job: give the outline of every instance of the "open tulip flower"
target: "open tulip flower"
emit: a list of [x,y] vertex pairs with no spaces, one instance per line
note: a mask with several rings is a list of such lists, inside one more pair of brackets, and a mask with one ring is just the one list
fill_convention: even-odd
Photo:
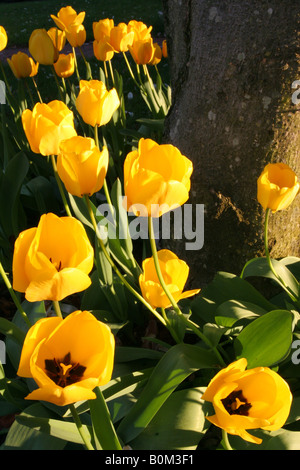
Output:
[[294,172],[287,164],[281,163],[267,164],[257,182],[257,199],[264,209],[270,209],[274,212],[285,209],[291,204],[298,193],[300,188],[300,185]]
[[74,119],[73,112],[61,101],[55,100],[48,103],[37,103],[32,110],[26,109],[22,114],[22,122],[25,133],[32,151],[35,153],[39,153],[45,156],[53,155],[57,155],[59,151],[59,143],[63,140],[72,137],[77,134],[74,127]]
[[8,40],[6,31],[4,27],[2,26],[0,26],[0,51],[4,50],[6,48]]
[[105,146],[101,152],[93,139],[86,137],[76,136],[61,142],[57,162],[57,167],[58,173],[68,192],[73,195],[80,197],[84,195],[91,195],[98,191],[102,188],[107,171],[109,158],[107,149]]
[[215,415],[207,417],[210,422],[223,429],[230,434],[237,435],[249,442],[259,444],[263,441],[247,432],[247,430],[260,428],[264,430],[273,431],[280,429],[285,423],[288,417],[292,401],[292,395],[288,385],[282,377],[268,367],[257,367],[252,369],[246,370],[247,362],[246,358],[241,358],[220,371],[216,375],[209,384],[202,398],[203,400],[212,402],[215,411]]
[[84,122],[94,127],[104,125],[108,123],[112,117],[113,113],[117,110],[120,105],[120,100],[117,92],[115,88],[108,91],[105,85],[102,81],[94,80],[86,81],[88,80],[80,80],[80,90],[76,102],[76,107]]
[[[174,253],[166,249],[158,251],[159,263],[163,278],[167,285],[169,291],[176,302],[184,298],[190,297],[200,292],[200,289],[196,289],[183,292],[189,273],[189,267],[184,261],[179,259]],[[167,308],[171,306],[170,300],[165,293],[159,281],[156,271],[153,257],[144,260],[142,265],[143,271],[139,278],[139,281],[143,297],[154,308],[162,307],[163,308]]]
[[39,320],[29,329],[24,342],[17,374],[22,377],[33,378],[39,387],[25,397],[29,400],[40,400],[50,402],[60,406],[68,405],[79,401],[97,398],[93,390],[97,386],[104,385],[110,381],[113,368],[115,344],[114,337],[109,327],[95,318],[89,311],[75,311],[64,319],[57,317],[50,317]]
[[30,302],[47,300],[58,301],[74,293],[83,291],[91,285],[89,274],[92,269],[94,260],[94,252],[83,226],[80,221],[72,217],[59,217],[51,213],[41,215],[38,226],[23,231],[19,235],[15,243],[13,258],[13,287],[16,291],[25,293],[25,298]]
[[136,215],[157,217],[184,204],[189,199],[190,179],[193,170],[193,166],[191,161],[180,153],[179,149],[170,144],[164,144],[160,145],[150,139],[141,138],[139,142],[138,149],[129,153],[126,158],[124,164],[124,182],[125,194],[124,205],[126,205],[127,210],[132,212]]
[[20,51],[17,53],[12,55],[11,59],[6,59],[13,73],[17,79],[25,78],[28,77],[32,77],[36,75],[38,71],[39,64],[34,62],[34,60],[25,53]]
[[68,7],[62,7],[59,11],[56,17],[55,15],[50,15],[57,27],[64,31],[68,31],[70,26],[73,25],[80,25],[83,23],[85,16],[85,12],[82,12],[78,14],[77,13],[71,6],[66,6]]
[[127,24],[123,23],[119,23],[118,25],[113,27],[110,32],[110,43],[116,52],[124,52],[128,51],[128,46],[131,45],[134,39],[134,32],[132,31],[128,31]]

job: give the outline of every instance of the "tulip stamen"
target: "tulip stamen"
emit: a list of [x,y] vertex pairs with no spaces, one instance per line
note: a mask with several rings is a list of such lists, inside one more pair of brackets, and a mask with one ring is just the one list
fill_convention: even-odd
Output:
[[221,400],[226,410],[230,415],[235,414],[241,415],[248,416],[248,412],[252,405],[247,400],[243,395],[242,389],[237,391],[234,391],[229,394],[225,399]]
[[64,358],[60,360],[56,358],[52,359],[45,359],[45,371],[49,378],[55,382],[57,386],[64,387],[73,384],[81,380],[84,372],[86,368],[78,363],[72,363],[70,353],[67,353]]
[[55,262],[53,262],[51,256],[49,259],[50,261],[54,266],[58,272],[61,270],[62,266],[62,262],[60,260],[59,263]]

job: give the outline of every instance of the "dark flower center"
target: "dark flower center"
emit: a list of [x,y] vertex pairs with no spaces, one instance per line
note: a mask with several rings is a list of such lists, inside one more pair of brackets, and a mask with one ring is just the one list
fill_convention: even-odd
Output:
[[71,362],[71,354],[68,352],[62,360],[56,358],[52,359],[45,359],[45,371],[49,378],[62,388],[80,381],[86,368],[78,363]]
[[242,389],[237,391],[234,391],[229,394],[225,399],[221,400],[226,410],[230,415],[235,414],[241,415],[248,416],[248,412],[252,405],[247,400],[243,395]]
[[58,272],[61,270],[62,266],[62,262],[60,260],[59,263],[56,262],[52,260],[51,256],[49,260],[50,260],[50,261],[55,267]]

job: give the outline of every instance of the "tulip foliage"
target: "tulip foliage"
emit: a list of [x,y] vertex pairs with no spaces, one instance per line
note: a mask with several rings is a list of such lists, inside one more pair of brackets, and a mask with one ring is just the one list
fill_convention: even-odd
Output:
[[[160,78],[159,65],[168,57],[166,40],[161,46],[154,42],[152,28],[137,20],[115,24],[113,19],[95,19],[93,26],[93,59],[85,57],[82,48],[86,40],[85,14],[67,6],[52,14],[53,28],[34,30],[30,36],[28,53],[18,52],[9,59],[7,71],[2,69],[6,89],[5,104],[1,104],[0,244],[0,272],[8,301],[15,311],[9,316],[0,314],[0,353],[0,415],[12,417],[12,424],[2,432],[2,449],[86,450],[198,450],[299,449],[300,390],[299,386],[300,338],[300,259],[293,257],[276,260],[270,257],[268,220],[280,210],[287,210],[299,193],[299,183],[293,170],[282,162],[268,164],[257,177],[257,194],[252,197],[265,213],[265,254],[248,261],[241,273],[218,272],[208,285],[189,288],[189,266],[170,250],[162,233],[163,222],[187,203],[192,186],[193,165],[190,159],[171,143],[161,141],[163,124],[171,103],[170,87]],[[135,123],[135,129],[128,127],[127,99],[122,74],[125,69],[133,89],[140,94],[145,112]],[[37,81],[42,69],[48,70],[56,86],[54,95],[42,93]],[[5,24],[0,27],[0,50],[7,48]],[[265,282],[253,286],[252,278]],[[216,233],[216,249],[221,249]],[[6,76],[11,71],[12,85]]]

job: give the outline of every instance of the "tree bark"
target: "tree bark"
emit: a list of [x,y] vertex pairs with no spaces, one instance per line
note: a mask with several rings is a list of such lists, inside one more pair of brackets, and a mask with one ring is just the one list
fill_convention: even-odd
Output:
[[[264,213],[256,198],[256,187],[257,179],[266,164],[281,161],[289,164],[300,178],[300,108],[298,104],[300,95],[291,85],[299,78],[299,20],[300,4],[298,0],[255,0],[247,1],[225,0],[163,0],[173,103],[166,120],[164,141],[177,146],[181,152],[193,161],[194,169],[189,204],[205,204],[204,245],[200,251],[187,251],[182,241],[171,240],[165,244],[190,265],[190,285],[198,287],[209,282],[217,271],[225,271],[239,274],[245,262],[254,257],[264,255],[263,241]],[[289,208],[272,215],[269,224],[269,234],[271,257],[278,258],[292,255],[300,257],[299,228],[300,195]]]

